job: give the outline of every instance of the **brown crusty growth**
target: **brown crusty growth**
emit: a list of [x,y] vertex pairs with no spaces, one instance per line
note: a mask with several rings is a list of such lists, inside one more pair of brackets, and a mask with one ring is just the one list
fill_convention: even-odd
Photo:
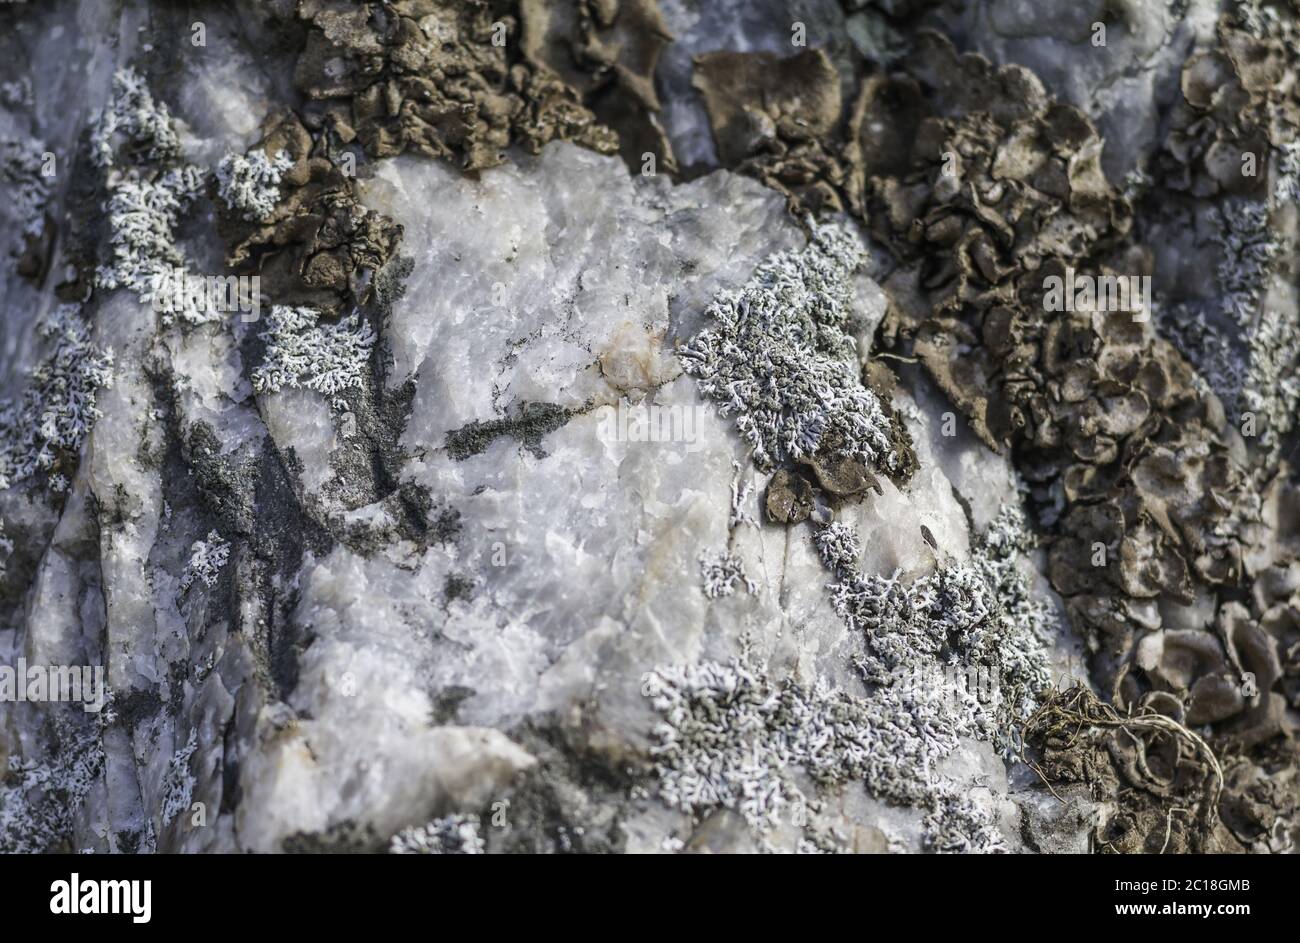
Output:
[[835,144],[842,119],[842,99],[839,75],[823,50],[809,49],[785,59],[770,53],[713,52],[696,57],[693,83],[703,96],[722,166],[753,176],[786,195],[796,216],[823,210],[838,211],[844,208],[841,194],[846,175]]
[[287,110],[276,110],[265,120],[263,138],[253,149],[264,150],[270,158],[283,153],[294,162],[280,179],[280,198],[273,212],[263,220],[247,220],[215,200],[219,210],[219,231],[227,248],[227,263],[235,272],[260,274],[264,294],[272,303],[293,306],[307,305],[326,313],[338,313],[367,299],[373,276],[396,254],[403,228],[392,220],[361,205],[354,179],[325,153],[326,143],[314,139],[297,115]]
[[654,155],[657,169],[675,174],[677,167],[670,142],[658,118],[661,106],[655,84],[655,72],[664,48],[673,41],[656,0],[518,0],[523,58],[536,69],[551,72],[576,93],[602,124],[616,131],[621,156],[632,170],[641,171],[646,153]]
[[[792,210],[843,209],[861,218],[898,263],[884,283],[890,304],[878,341],[917,358],[990,449],[1008,451],[1032,489],[1045,528],[1049,577],[1090,648],[1092,678],[1118,712],[1158,712],[1190,726],[1208,726],[1214,751],[1233,753],[1215,816],[1171,821],[1169,783],[1185,759],[1186,740],[1162,741],[1148,731],[1131,750],[1123,732],[1086,763],[1055,753],[1051,763],[1092,783],[1099,798],[1146,795],[1127,804],[1100,842],[1128,850],[1248,846],[1299,804],[1294,786],[1265,809],[1254,770],[1296,763],[1286,707],[1300,708],[1300,574],[1294,538],[1297,494],[1285,468],[1258,487],[1242,437],[1184,354],[1156,333],[1147,311],[1047,311],[1045,278],[1054,274],[1151,275],[1153,254],[1135,240],[1132,205],[1106,180],[1099,161],[1104,143],[1085,114],[1051,98],[1030,70],[958,52],[945,36],[921,30],[897,72],[867,71],[855,96],[841,108],[839,77],[819,50],[784,59],[753,53],[718,53],[697,60],[697,72],[723,165],[752,174],[788,196]],[[1165,160],[1177,165],[1171,175],[1196,196],[1249,187],[1225,172],[1225,154],[1295,135],[1277,96],[1294,95],[1294,83],[1278,81],[1280,48],[1220,25],[1221,50],[1190,61]],[[769,517],[796,521],[805,515],[790,481],[769,493]],[[1103,778],[1092,761],[1114,767]]]
[[1219,193],[1259,195],[1268,175],[1242,173],[1242,156],[1248,153],[1263,157],[1271,147],[1278,148],[1294,141],[1300,121],[1300,101],[1296,96],[1295,57],[1278,37],[1254,35],[1236,26],[1227,15],[1217,23],[1217,46],[1194,53],[1184,65],[1180,80],[1182,96],[1175,101],[1165,149],[1158,155],[1156,169],[1164,186],[1204,198]]
[[356,139],[371,157],[391,156],[408,151],[454,160],[471,171],[498,165],[508,147],[516,143],[535,153],[551,140],[564,139],[606,154],[622,150],[629,164],[640,169],[643,153],[654,153],[662,170],[674,170],[672,152],[654,114],[660,109],[652,78],[662,49],[670,40],[655,0],[397,0],[393,3],[298,0],[297,17],[308,25],[307,39],[294,73],[299,88],[314,102],[345,144]]
[[[1279,495],[1265,501],[1252,485],[1242,438],[1181,353],[1155,333],[1148,316],[1102,310],[1048,311],[1044,280],[1072,268],[1088,274],[1150,274],[1150,254],[1131,240],[1129,203],[1104,179],[1099,162],[1102,142],[1085,115],[1050,99],[1029,71],[957,53],[945,38],[922,35],[906,74],[867,81],[856,114],[891,116],[916,134],[874,136],[860,123],[856,202],[869,217],[872,234],[891,248],[901,264],[886,284],[892,300],[883,337],[910,347],[990,448],[1008,449],[1037,494],[1050,532],[1048,574],[1091,649],[1092,678],[1120,711],[1156,711],[1192,726],[1209,725],[1215,750],[1248,751],[1289,732],[1279,637],[1260,626],[1261,608],[1248,609],[1239,601],[1276,561]],[[1157,850],[1168,823],[1161,810],[1134,820],[1131,848]],[[1229,778],[1223,802],[1244,807]],[[1259,696],[1245,695],[1243,676],[1253,676]],[[1215,839],[1222,847],[1238,840],[1219,829]]]

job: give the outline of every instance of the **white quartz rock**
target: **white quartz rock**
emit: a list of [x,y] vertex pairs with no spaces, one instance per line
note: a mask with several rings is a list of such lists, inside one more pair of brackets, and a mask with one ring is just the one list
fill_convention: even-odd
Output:
[[[416,382],[415,402],[402,440],[411,457],[401,475],[459,514],[459,531],[412,562],[340,547],[303,567],[296,619],[311,636],[290,703],[302,717],[243,770],[245,813],[277,835],[325,830],[347,819],[394,831],[453,811],[473,812],[508,796],[508,777],[480,769],[481,779],[403,758],[436,734],[434,706],[452,704],[437,721],[505,733],[480,759],[491,770],[523,771],[526,752],[505,745],[524,728],[552,729],[613,769],[643,769],[655,714],[643,694],[643,675],[658,665],[731,658],[747,644],[777,676],[861,691],[850,662],[860,645],[829,605],[826,573],[804,528],[732,522],[733,481],[743,514],[760,523],[764,476],[754,470],[730,420],[704,407],[692,379],[679,375],[670,344],[698,330],[704,303],[720,288],[737,286],[770,252],[803,242],[774,194],[724,172],[678,187],[628,178],[619,162],[559,144],[532,160],[495,169],[470,182],[438,163],[401,159],[385,163],[365,188],[368,203],[402,222],[415,269],[384,330],[395,364],[390,383]],[[970,552],[967,520],[937,454],[946,439],[923,440],[923,472],[906,488],[843,510],[868,542],[865,570],[921,574],[934,564],[921,525],[956,559]],[[659,849],[691,834],[680,815],[642,799],[628,803],[621,830],[631,847]],[[712,600],[702,590],[698,556],[726,548],[741,560],[754,587]],[[307,431],[285,417],[271,421],[278,445],[314,461]],[[632,441],[638,408],[668,417],[669,441]],[[526,401],[565,409],[541,432],[511,425]],[[854,800],[833,821],[850,833],[870,824],[880,805]],[[919,812],[894,810],[896,841],[916,847]],[[986,470],[966,473],[1009,482],[1004,459],[985,453]],[[919,413],[912,430],[920,439],[939,419]],[[463,446],[463,430],[476,422],[482,436]],[[974,756],[956,769],[979,769]]]

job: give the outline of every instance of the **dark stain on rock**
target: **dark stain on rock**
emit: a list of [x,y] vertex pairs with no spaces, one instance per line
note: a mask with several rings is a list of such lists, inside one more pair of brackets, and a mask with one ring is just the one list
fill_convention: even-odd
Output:
[[115,710],[122,723],[131,730],[142,724],[146,723],[162,711],[164,704],[160,691],[155,687],[149,688],[135,688],[123,697],[115,698]]
[[473,422],[447,434],[446,445],[447,453],[454,461],[461,461],[482,453],[499,438],[507,436],[516,440],[536,458],[545,458],[547,454],[542,447],[542,438],[566,424],[574,413],[571,409],[553,404],[537,403],[522,403],[511,417],[483,422]]

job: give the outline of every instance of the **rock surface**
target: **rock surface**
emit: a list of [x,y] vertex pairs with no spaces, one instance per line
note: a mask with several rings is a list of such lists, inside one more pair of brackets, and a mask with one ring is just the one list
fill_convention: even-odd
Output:
[[[1043,511],[1052,483],[976,409],[915,333],[967,362],[996,346],[955,319],[1011,300],[945,294],[946,205],[915,108],[926,98],[970,148],[969,166],[992,175],[1050,145],[1069,172],[1061,192],[1036,163],[1018,257],[1004,266],[971,222],[963,260],[996,283],[1043,257],[1133,235],[1124,173],[1154,166],[1201,126],[1170,119],[1192,50],[1216,41],[1212,4],[1123,5],[1103,56],[1092,55],[1090,6],[967,4],[609,2],[509,3],[508,45],[494,46],[490,4],[410,0],[367,18],[320,0],[205,7],[206,46],[193,45],[188,13],[139,1],[69,3],[0,12],[14,55],[0,69],[0,187],[4,192],[0,393],[17,404],[0,419],[0,665],[101,667],[105,708],[0,697],[0,851],[810,852],[1093,851],[1101,815],[1092,779],[1049,792],[1021,753],[1020,732],[1052,689],[1115,676],[1097,665],[1096,613],[1066,612],[1061,550],[1079,539]],[[1276,734],[1295,685],[1273,642],[1296,631],[1292,489],[1286,482],[1279,431],[1252,546],[1253,599],[1221,606],[1211,589],[1177,604],[1125,583],[1132,654],[1146,694],[1190,698],[1186,722],[1197,729],[1242,715],[1243,738]],[[150,299],[147,275],[181,266],[189,275],[260,275],[262,308],[197,314]],[[924,66],[896,55],[910,41],[958,60],[920,27],[937,26],[993,61],[960,60],[1010,102],[994,122]],[[1223,818],[1281,848],[1291,822],[1248,767],[1233,768]],[[1212,679],[1246,665],[1266,695],[1252,706]],[[781,89],[754,92],[767,67],[793,52]],[[1154,210],[1135,226],[1143,239],[1174,225]],[[1281,244],[1293,253],[1295,219],[1277,213]],[[1294,770],[1281,758],[1269,781],[1294,790]],[[1073,199],[1081,224],[1065,228],[1056,199]],[[1115,347],[1165,344],[1152,327]],[[1006,403],[1032,395],[1003,375]],[[1284,289],[1265,294],[1293,321]],[[637,173],[643,148],[659,171]]]

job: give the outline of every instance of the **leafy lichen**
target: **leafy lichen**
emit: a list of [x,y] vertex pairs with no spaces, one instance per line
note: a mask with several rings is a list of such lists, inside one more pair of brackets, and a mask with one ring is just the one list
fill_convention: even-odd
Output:
[[711,553],[706,552],[700,555],[700,562],[704,592],[711,599],[728,597],[734,594],[737,584],[743,585],[751,594],[757,591],[757,587],[753,580],[748,578],[741,558],[726,549]]
[[0,582],[4,579],[7,574],[7,566],[8,560],[14,548],[12,540],[8,539],[5,532],[4,521],[0,518]]
[[181,144],[166,104],[155,100],[144,77],[131,68],[123,68],[114,74],[111,100],[92,125],[91,136],[91,156],[96,165],[105,170],[115,166],[123,151],[150,164],[175,160],[181,152]]
[[182,214],[192,205],[202,186],[202,171],[192,166],[170,169],[154,179],[122,179],[110,185],[110,195],[106,206],[111,232],[109,241],[113,248],[112,263],[100,266],[97,272],[97,285],[106,289],[126,288],[135,292],[142,302],[152,303],[161,311],[164,323],[171,323],[178,317],[186,323],[199,324],[212,319],[212,313],[203,309],[185,292],[177,305],[176,293],[166,289],[173,283],[176,271],[186,266],[186,256],[175,242],[175,229]]
[[92,129],[92,157],[105,172],[109,197],[106,204],[113,258],[97,269],[96,284],[105,289],[128,288],[143,302],[152,303],[166,325],[178,319],[189,324],[200,324],[214,317],[188,293],[166,290],[188,261],[176,242],[176,230],[182,215],[200,195],[206,172],[194,165],[179,162],[180,141],[166,105],[153,98],[143,77],[129,68],[115,73],[112,97]]
[[181,591],[187,590],[197,579],[210,589],[215,586],[221,571],[229,557],[230,545],[213,529],[205,540],[196,541],[192,544],[191,556],[181,580]]
[[189,761],[198,746],[197,729],[191,729],[188,739],[185,745],[173,754],[162,786],[161,815],[163,825],[169,824],[181,813],[190,808],[195,780],[188,767]]
[[0,142],[0,181],[7,185],[6,190],[13,217],[20,224],[24,235],[38,236],[44,229],[44,211],[50,195],[50,179],[42,174],[44,147],[34,139],[5,139]]
[[[823,679],[811,688],[790,678],[778,683],[747,656],[724,663],[661,667],[647,675],[645,692],[663,719],[653,732],[660,795],[669,805],[697,815],[719,807],[735,810],[760,832],[818,807],[815,798],[805,795],[790,772],[799,767],[819,786],[859,780],[877,797],[924,810],[924,840],[931,849],[946,851],[1003,851],[991,800],[980,801],[968,788],[938,770],[965,738],[978,738],[1014,750],[1013,730],[1032,712],[1049,681],[1045,643],[1054,617],[1032,594],[1018,561],[1032,543],[1017,513],[1005,510],[978,542],[970,562],[942,564],[933,574],[912,581],[864,575],[857,565],[862,543],[851,526],[834,522],[816,532],[816,547],[835,578],[830,590],[837,612],[866,641],[865,652],[856,662],[869,691],[865,698],[830,689]],[[985,680],[975,685],[969,680],[978,672]]]
[[84,800],[103,773],[105,757],[97,723],[56,711],[53,726],[57,745],[45,762],[14,756],[8,757],[6,773],[0,781],[0,853],[14,854],[44,853],[61,850],[71,838],[74,819]]

